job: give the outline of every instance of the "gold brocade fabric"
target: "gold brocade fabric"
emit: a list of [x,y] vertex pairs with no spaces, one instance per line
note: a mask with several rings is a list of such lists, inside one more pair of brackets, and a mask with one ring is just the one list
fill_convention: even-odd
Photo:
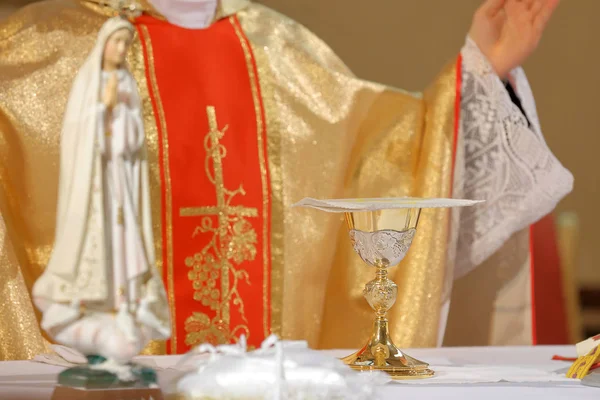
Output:
[[[383,196],[445,197],[450,195],[456,82],[454,65],[446,69],[422,97],[356,79],[330,49],[303,27],[260,5],[250,4],[237,14],[256,59],[267,126],[267,145],[272,193],[271,250],[272,254],[272,328],[286,338],[303,338],[316,348],[352,348],[362,345],[371,328],[372,312],[362,295],[362,288],[375,275],[353,252],[340,216],[288,207],[305,196],[321,198]],[[28,293],[47,262],[53,242],[57,191],[59,134],[68,93],[77,70],[89,52],[106,15],[75,0],[52,0],[30,5],[0,25],[0,299],[0,359],[25,359],[46,349]],[[431,346],[436,344],[448,246],[448,211],[424,211],[420,220],[419,233],[400,270],[392,270],[390,277],[399,285],[399,298],[390,315],[390,325],[399,346]],[[149,98],[141,46],[137,37],[128,60],[141,92],[148,138],[156,252],[161,255],[162,231],[159,215],[161,204],[157,160],[158,149],[156,121]],[[164,344],[153,343],[148,352],[163,353]]]
[[[362,296],[363,285],[374,277],[374,271],[366,266],[352,250],[346,229],[339,215],[307,210],[290,209],[290,205],[306,196],[317,198],[410,196],[445,197],[451,195],[452,152],[456,83],[456,69],[451,67],[444,71],[423,97],[356,79],[329,48],[303,27],[262,6],[254,5],[237,14],[241,24],[252,45],[258,67],[267,120],[269,156],[273,182],[272,244],[278,248],[274,256],[283,258],[283,270],[276,270],[278,259],[273,259],[274,271],[283,276],[283,286],[273,286],[273,308],[279,312],[277,298],[281,299],[282,333],[285,338],[305,338],[311,345],[321,348],[354,348],[362,345],[370,333],[373,313]],[[419,234],[401,268],[392,271],[390,277],[399,285],[397,305],[390,312],[390,328],[400,346],[436,346],[445,271],[448,236],[448,210],[428,210],[423,212],[419,225]]]

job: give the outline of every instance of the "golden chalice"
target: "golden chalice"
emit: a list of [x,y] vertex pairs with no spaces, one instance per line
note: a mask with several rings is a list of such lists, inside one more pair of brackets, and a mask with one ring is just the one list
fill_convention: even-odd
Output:
[[393,343],[388,326],[387,313],[395,303],[397,295],[397,285],[387,277],[389,268],[398,265],[405,256],[415,236],[421,208],[401,208],[372,211],[346,212],[345,215],[350,237],[354,249],[365,263],[376,268],[375,279],[367,283],[363,292],[365,298],[375,312],[375,317],[372,334],[366,345],[355,353],[342,360],[352,368],[361,371],[377,370],[387,372],[393,379],[407,379],[426,378],[434,375],[428,364],[413,358],[406,354]]
[[471,206],[481,201],[453,199],[391,198],[349,199],[321,200],[310,198],[306,198],[294,205],[296,207],[306,207],[332,213],[345,213],[350,238],[354,249],[366,264],[376,268],[375,279],[367,283],[363,292],[365,298],[375,312],[375,317],[372,334],[365,346],[353,354],[342,359],[351,368],[361,371],[382,371],[387,373],[394,379],[412,379],[427,378],[434,375],[428,364],[411,357],[405,353],[394,344],[389,331],[387,313],[395,303],[398,289],[396,284],[388,278],[388,269],[397,265],[403,260],[411,245],[416,233],[421,209],[426,208],[445,208]]

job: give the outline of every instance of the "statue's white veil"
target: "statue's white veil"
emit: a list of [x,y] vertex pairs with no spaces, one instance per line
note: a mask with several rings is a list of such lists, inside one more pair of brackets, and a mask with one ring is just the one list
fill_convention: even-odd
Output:
[[[59,187],[55,241],[52,255],[42,277],[35,283],[32,297],[64,302],[59,286],[66,284],[73,284],[78,275],[86,232],[91,198],[94,167],[99,165],[99,155],[96,146],[99,113],[98,108],[101,96],[100,91],[104,48],[111,35],[117,31],[124,29],[134,32],[134,26],[124,18],[115,17],[108,20],[101,28],[94,48],[77,74],[71,90],[63,122],[63,128],[61,133]],[[150,207],[147,156],[144,145],[140,154],[140,212],[139,219],[150,272],[154,272],[155,259]],[[133,99],[139,103],[137,92]],[[106,264],[106,255],[100,261]],[[81,300],[85,300],[84,292]]]

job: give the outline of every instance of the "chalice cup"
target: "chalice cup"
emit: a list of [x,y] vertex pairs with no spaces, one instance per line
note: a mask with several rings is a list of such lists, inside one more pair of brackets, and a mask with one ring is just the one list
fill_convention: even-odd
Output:
[[353,354],[342,359],[351,368],[361,371],[384,371],[394,379],[412,379],[427,378],[434,375],[428,364],[411,357],[394,344],[389,331],[387,313],[396,302],[398,287],[388,276],[388,269],[397,265],[402,261],[408,251],[415,236],[421,208],[399,208],[369,211],[346,212],[345,215],[351,241],[354,249],[364,262],[376,269],[375,278],[366,284],[363,293],[364,297],[375,312],[372,334],[365,346]]

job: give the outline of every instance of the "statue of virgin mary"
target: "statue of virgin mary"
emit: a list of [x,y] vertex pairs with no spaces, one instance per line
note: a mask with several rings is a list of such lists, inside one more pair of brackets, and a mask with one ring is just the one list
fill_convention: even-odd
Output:
[[79,71],[71,91],[64,118],[60,149],[60,169],[56,237],[52,255],[46,269],[33,288],[33,298],[36,305],[43,313],[42,326],[56,341],[88,355],[99,355],[106,358],[106,365],[122,366],[140,352],[150,340],[164,340],[170,336],[170,319],[164,286],[156,271],[149,194],[148,168],[140,101],[136,84],[125,65],[125,58],[134,34],[134,28],[126,19],[115,17],[107,21],[101,28],[95,47]]

